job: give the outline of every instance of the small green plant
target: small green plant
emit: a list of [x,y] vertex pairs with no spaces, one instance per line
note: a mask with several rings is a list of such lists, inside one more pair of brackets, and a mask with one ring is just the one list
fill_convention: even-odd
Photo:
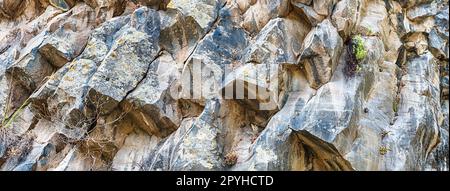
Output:
[[393,101],[393,107],[392,105],[393,109],[393,110],[395,113],[398,112],[398,101],[396,100]]
[[353,53],[355,56],[358,62],[360,62],[365,58],[367,53],[364,46],[362,37],[360,35],[356,35],[358,36],[353,37],[352,41],[354,42],[352,43],[353,49]]
[[347,49],[347,56],[346,58],[347,64],[345,68],[345,72],[348,76],[352,77],[355,73],[360,71],[362,67],[361,63],[365,58],[367,54],[367,52],[365,49],[363,40],[361,36],[360,35],[356,35],[346,41]]
[[379,154],[381,155],[383,155],[388,154],[386,153],[392,150],[386,146],[381,146],[379,149]]

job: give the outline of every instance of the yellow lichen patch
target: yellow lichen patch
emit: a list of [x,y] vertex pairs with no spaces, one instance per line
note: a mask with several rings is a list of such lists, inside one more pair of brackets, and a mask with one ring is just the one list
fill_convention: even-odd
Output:
[[167,4],[167,8],[171,9],[175,9],[176,8],[172,0],[169,0],[171,1]]
[[64,80],[69,81],[73,81],[74,79],[74,78],[69,76],[65,76],[64,79]]
[[379,153],[380,155],[384,155],[387,154],[388,151],[389,153],[390,149],[389,148],[385,146],[381,146],[379,149]]

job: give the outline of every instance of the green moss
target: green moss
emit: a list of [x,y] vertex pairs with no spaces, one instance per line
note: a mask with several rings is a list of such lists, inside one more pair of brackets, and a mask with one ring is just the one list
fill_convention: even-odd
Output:
[[393,102],[393,110],[394,112],[398,112],[398,102],[399,101],[395,100]]
[[361,36],[358,35],[353,37],[353,53],[355,56],[358,62],[360,62],[366,57],[367,51],[366,52],[363,42],[363,38],[362,40]]

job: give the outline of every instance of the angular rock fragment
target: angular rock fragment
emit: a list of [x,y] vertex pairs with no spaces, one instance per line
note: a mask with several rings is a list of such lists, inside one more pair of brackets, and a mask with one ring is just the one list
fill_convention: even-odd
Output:
[[339,35],[337,31],[333,26],[329,20],[325,20],[319,24],[311,30],[305,38],[302,46],[301,53],[299,59],[300,64],[304,66],[307,76],[308,80],[313,88],[317,88],[329,81],[337,65],[343,45],[343,41]]
[[407,17],[411,20],[418,20],[424,18],[422,17],[427,17],[431,16],[436,15],[437,11],[437,4],[435,3],[431,3],[429,4],[424,4],[411,8],[407,11]]
[[331,13],[334,3],[335,4],[334,0],[314,0],[313,3],[313,7],[315,11],[316,12],[321,15],[326,16],[330,13]]
[[[50,76],[48,80],[37,90],[29,97],[33,112],[41,118],[51,119],[53,113],[58,115],[52,118],[60,120],[65,123],[71,120],[59,119],[70,113],[72,109],[77,108],[78,113],[81,111],[85,104],[86,88],[86,84],[92,76],[92,73],[96,71],[97,67],[109,51],[112,45],[111,40],[109,36],[113,36],[129,21],[129,17],[120,17],[107,22],[106,22],[100,27],[93,31],[87,46],[77,60],[70,64],[65,65]],[[86,119],[81,115],[77,115],[76,119]],[[82,123],[75,125],[72,122],[71,126],[83,125]],[[51,111],[50,113],[48,106],[52,105]],[[67,111],[61,111],[62,108],[66,108]],[[60,100],[59,95],[63,96],[64,98]],[[56,90],[59,92],[55,94]]]
[[145,77],[142,81],[125,99],[122,105],[125,111],[131,111],[130,115],[132,115],[135,122],[148,133],[160,137],[164,137],[175,131],[180,124],[182,116],[178,102],[173,96],[177,96],[177,84],[180,77],[180,73],[174,60],[169,54],[164,53],[151,63],[148,71]]
[[239,50],[243,50],[248,44],[247,36],[243,29],[234,27],[232,20],[230,20],[227,10],[223,10],[221,13],[222,18],[218,24],[217,28],[205,36],[202,41],[200,41],[196,49],[187,61],[183,69],[181,79],[181,84],[182,90],[180,98],[196,100],[203,104],[204,99],[220,95],[219,89],[220,90],[225,73],[225,70],[232,68],[239,64],[239,60],[242,54]]
[[187,18],[191,18],[196,21],[201,28],[205,31],[209,30],[213,23],[216,19],[218,15],[218,12],[220,8],[219,1],[213,0],[196,0],[192,1],[184,0],[171,0],[167,6],[167,9],[175,9],[181,12]]
[[[339,142],[341,139],[345,140],[348,138],[340,138],[340,136],[351,136],[357,129],[357,121],[359,113],[358,111],[362,110],[360,103],[360,99],[367,97],[374,82],[374,70],[376,70],[378,64],[382,62],[384,50],[380,39],[371,37],[364,39],[365,48],[368,52],[363,64],[361,73],[353,78],[346,77],[343,72],[343,64],[347,53],[343,53],[340,58],[338,67],[329,82],[318,89],[316,95],[310,99],[298,116],[293,116],[290,122],[290,127],[295,131],[306,131],[312,135],[319,138],[324,141],[331,143]],[[343,151],[340,144],[334,145],[338,150]]]
[[17,62],[7,68],[6,75],[8,83],[12,85],[10,92],[10,100],[8,104],[9,108],[5,108],[10,112],[13,111],[22,105],[30,94],[43,82],[44,78],[50,75],[55,69],[40,55],[35,51],[23,57]]
[[202,114],[195,120],[185,119],[178,130],[161,143],[150,155],[146,161],[144,169],[151,170],[220,170],[224,168],[224,165],[220,156],[221,152],[218,142],[218,137],[219,129],[213,125],[219,113],[220,104],[218,100],[211,100],[205,108]]
[[325,16],[317,14],[315,10],[313,8],[301,3],[293,3],[293,6],[298,9],[302,11],[300,12],[307,17],[309,22],[312,26],[315,26],[323,20],[325,19]]
[[[250,110],[256,111],[261,119],[269,119],[273,112],[278,110],[281,106],[280,100],[282,99],[280,95],[281,93],[279,86],[281,83],[278,78],[280,74],[280,69],[278,65],[250,64],[245,65],[236,69],[225,77],[222,93],[225,99],[233,99]],[[258,123],[258,120],[255,120],[257,125],[265,126],[265,124]]]
[[[111,112],[126,95],[137,86],[140,81],[144,78],[150,64],[156,57],[159,51],[159,47],[154,42],[150,41],[151,37],[147,33],[139,31],[134,28],[125,28],[116,40],[116,42],[111,49],[88,84],[89,88],[88,94],[88,98],[94,105],[100,113],[98,114],[105,114]],[[147,26],[152,26],[149,22]]]
[[243,19],[242,25],[244,29],[251,33],[257,33],[264,28],[267,23],[272,19],[279,17],[285,17],[289,14],[290,8],[290,2],[287,0],[277,0],[273,1],[267,0],[259,0],[255,2],[257,3],[252,4],[247,11],[243,14],[244,21]]
[[[93,9],[86,5],[82,5],[74,7],[68,14],[67,19],[62,23],[62,26],[55,30],[53,33],[46,37],[46,38],[40,47],[39,52],[54,66],[58,68],[68,62],[72,60],[79,55],[86,45],[89,35],[96,22],[95,13]],[[77,22],[80,20],[86,20],[82,23]]]
[[272,20],[264,27],[256,38],[255,42],[246,49],[242,59],[246,63],[271,64],[297,64],[297,59],[300,54],[301,45],[309,29],[308,24],[297,17],[291,14],[292,18],[277,18]]
[[159,139],[155,136],[151,136],[146,133],[141,131],[136,132],[131,134],[126,137],[124,144],[121,148],[115,155],[111,166],[112,170],[123,171],[136,171],[141,169],[144,164],[144,160],[149,154],[159,141]]
[[351,33],[356,23],[357,18],[359,14],[358,8],[358,4],[361,4],[361,1],[343,0],[342,0],[337,3],[336,3],[335,7],[331,16],[331,20],[334,25],[343,39],[346,39]]
[[436,25],[429,33],[428,38],[428,42],[430,49],[435,57],[438,57],[443,58],[448,60],[449,56],[448,40],[449,36],[449,31],[448,33],[449,27],[449,9],[448,5],[446,6],[445,6],[440,10],[436,16],[435,21]]

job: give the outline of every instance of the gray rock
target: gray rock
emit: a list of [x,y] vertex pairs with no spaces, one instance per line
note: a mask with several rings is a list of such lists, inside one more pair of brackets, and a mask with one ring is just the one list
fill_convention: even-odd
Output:
[[127,136],[125,140],[124,145],[119,149],[115,155],[111,166],[112,170],[119,171],[135,171],[140,170],[143,165],[145,159],[157,144],[160,140],[155,136],[150,136],[146,133],[141,131],[137,131]]
[[28,96],[32,94],[35,89],[44,81],[44,78],[48,76],[53,72],[54,68],[35,50],[21,58],[19,61],[8,67],[6,73],[6,77],[11,85],[16,88],[10,90],[10,99],[8,103],[9,108],[4,108],[8,111],[5,115],[9,115],[18,108],[26,101]]
[[[48,80],[30,96],[31,108],[33,112],[41,118],[45,118],[49,119],[52,117],[49,110],[48,105],[53,105],[52,112],[60,116],[52,118],[66,122],[71,120],[60,119],[71,111],[62,112],[60,109],[65,108],[78,108],[77,111],[82,111],[85,104],[86,84],[92,76],[92,72],[95,72],[97,67],[104,58],[112,46],[112,38],[120,29],[123,26],[129,21],[129,17],[119,17],[106,22],[100,27],[93,31],[88,42],[86,47],[83,52],[79,57],[79,59],[70,64],[65,65],[50,76]],[[54,94],[57,90],[59,95],[72,99],[60,99]],[[83,115],[78,115],[78,119],[84,119]],[[61,84],[61,81],[69,83],[67,84]],[[72,126],[78,126],[73,124],[72,124]],[[77,125],[83,125],[82,123]]]
[[306,132],[296,133],[290,129],[290,125],[291,116],[298,116],[308,101],[313,95],[316,92],[308,86],[305,76],[298,70],[290,70],[290,76],[295,80],[292,85],[292,88],[288,94],[288,98],[283,108],[271,118],[268,124],[258,137],[252,144],[249,151],[248,158],[244,158],[241,163],[237,163],[231,170],[352,170],[351,166],[338,152],[333,145],[323,142]]
[[[243,50],[248,44],[248,38],[244,30],[234,26],[229,14],[228,9],[224,8],[221,12],[221,19],[216,29],[207,34],[199,43],[195,50],[187,61],[183,69],[181,79],[181,84],[182,90],[180,98],[191,99],[207,99],[220,95],[219,89],[223,86],[222,81],[225,76],[225,70],[234,67],[239,64],[242,53],[237,50]],[[193,84],[197,77],[201,79],[201,84]],[[199,75],[194,66],[197,67],[201,66],[201,74]],[[194,79],[194,75],[198,76]],[[202,88],[200,89],[193,89],[195,88]],[[200,100],[202,103],[204,100]]]
[[447,61],[449,57],[449,53],[448,42],[449,34],[448,30],[449,28],[448,21],[449,9],[448,5],[441,8],[441,9],[436,16],[435,19],[436,26],[429,32],[428,38],[428,42],[430,49],[435,57],[447,59]]
[[423,55],[410,58],[407,62],[405,70],[407,71],[406,75],[402,76],[402,81],[404,86],[400,91],[400,99],[398,111],[398,115],[392,127],[393,136],[388,136],[387,143],[392,152],[389,152],[384,156],[389,158],[386,164],[386,169],[391,170],[407,169],[412,170],[423,170],[426,159],[432,150],[439,142],[439,126],[437,123],[436,117],[440,111],[439,94],[439,86],[438,69],[431,52]]
[[[417,170],[448,171],[448,10],[447,0],[367,0],[170,0],[32,0],[24,1],[0,0],[0,143],[0,169],[24,171],[71,170],[327,170]],[[347,41],[357,35],[361,35],[366,56],[354,63]]]
[[334,25],[339,32],[342,38],[346,39],[350,34],[354,27],[356,23],[356,20],[360,12],[358,10],[358,5],[361,4],[361,1],[343,0],[342,0],[337,3],[336,3],[335,7],[331,16],[331,20]]
[[125,111],[131,111],[130,113],[133,117],[135,122],[148,133],[160,137],[165,137],[177,129],[180,124],[182,116],[178,102],[171,94],[171,91],[176,90],[180,77],[180,73],[173,58],[167,53],[164,53],[150,64],[148,72],[142,82],[128,95],[123,102],[122,107]]
[[62,77],[59,82],[59,84],[53,93],[46,100],[48,112],[53,116],[49,116],[49,117],[62,122],[72,128],[80,128],[91,124],[91,121],[84,116],[83,112],[85,109],[86,104],[84,100],[88,90],[88,86],[86,85],[90,80],[94,74],[97,68],[96,63],[90,60],[80,59],[69,64],[69,69]]
[[292,3],[295,8],[300,9],[302,14],[306,16],[309,22],[312,26],[315,26],[323,20],[325,19],[325,16],[317,14],[315,10],[313,8],[302,3]]
[[326,16],[330,13],[331,13],[334,3],[335,4],[334,0],[313,0],[313,7],[316,12],[321,15]]
[[260,32],[270,20],[281,17],[285,17],[289,15],[290,7],[290,0],[276,0],[272,1],[263,0],[257,1],[247,9],[243,15],[242,25],[245,30],[253,34]]
[[437,11],[437,4],[435,3],[432,3],[428,4],[424,4],[411,8],[407,11],[407,17],[411,20],[417,20],[422,19],[422,18],[431,16],[436,15]]
[[290,19],[278,18],[272,20],[264,27],[256,38],[255,42],[246,49],[242,60],[246,63],[271,64],[297,64],[297,59],[300,54],[301,45],[309,29],[308,24],[295,17]]
[[340,55],[343,45],[343,41],[339,35],[337,31],[329,20],[325,20],[319,24],[311,30],[305,38],[301,49],[301,53],[299,57],[299,62],[304,66],[307,76],[309,82],[311,86],[316,89],[326,83],[330,80],[332,75],[336,68]]
[[[40,47],[39,51],[46,59],[50,63],[56,67],[60,67],[66,63],[72,60],[79,55],[86,45],[89,35],[95,23],[100,21],[95,21],[94,10],[88,6],[84,4],[75,7],[65,14],[65,20],[58,29],[55,30],[52,34],[48,35]],[[78,20],[87,20],[83,23],[77,23]]]
[[403,8],[408,8],[422,4],[431,2],[433,0],[395,0],[398,1]]
[[374,73],[377,64],[382,62],[384,50],[380,39],[372,37],[363,38],[365,48],[367,51],[367,55],[362,64],[362,70],[354,77],[348,77],[344,74],[343,70],[345,59],[347,53],[343,53],[340,58],[338,67],[329,83],[324,85],[318,89],[316,95],[309,100],[299,114],[291,118],[289,122],[291,128],[295,131],[306,131],[312,135],[334,145],[341,153],[345,153],[345,148],[347,143],[340,141],[352,139],[343,137],[355,135],[358,128],[358,120],[360,117],[360,113],[363,109],[361,103],[362,99],[368,96],[370,90],[374,83]]
[[[119,33],[114,43],[105,58],[101,63],[97,71],[89,82],[88,98],[101,114],[105,114],[110,112],[117,106],[119,102],[123,100],[129,92],[135,88],[144,78],[148,70],[149,65],[156,57],[159,52],[159,47],[153,39],[157,39],[159,32],[159,19],[154,17],[147,19],[144,17],[134,17],[128,26],[124,27]],[[148,14],[154,15],[152,11],[148,12],[144,9],[138,9],[133,15]]]
[[221,149],[218,141],[219,127],[216,126],[216,120],[219,114],[220,106],[219,100],[210,100],[202,113],[196,120],[189,119],[185,119],[178,130],[161,143],[150,155],[144,167],[147,170],[220,170],[224,168],[221,156]]

